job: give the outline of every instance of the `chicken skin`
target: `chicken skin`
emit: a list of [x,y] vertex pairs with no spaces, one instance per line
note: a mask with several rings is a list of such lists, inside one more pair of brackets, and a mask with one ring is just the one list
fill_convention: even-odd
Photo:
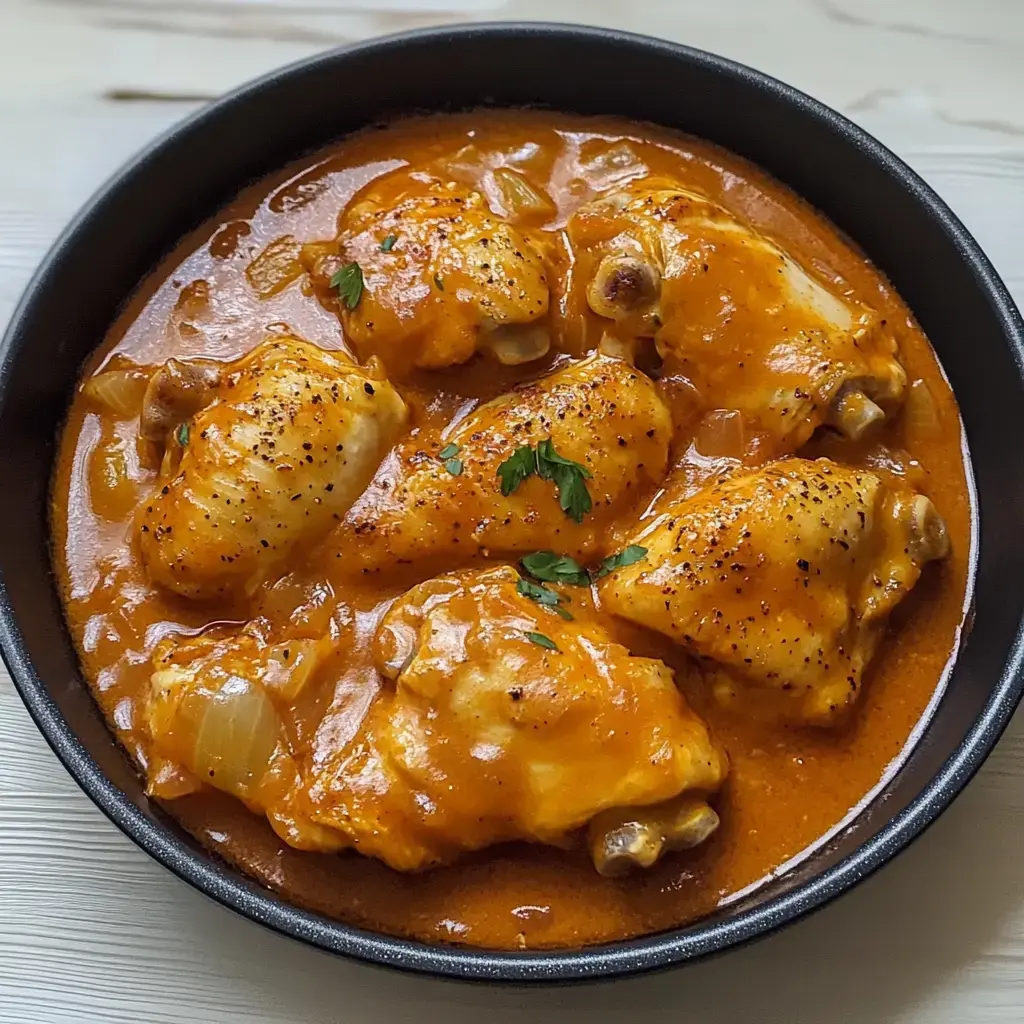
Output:
[[827,725],[840,720],[862,691],[864,673],[878,645],[888,614],[916,584],[925,563],[945,556],[949,545],[944,523],[929,498],[900,486],[888,484],[871,472],[828,462],[791,459],[713,482],[693,498],[671,503],[632,541],[646,550],[646,557],[606,577],[599,585],[602,605],[622,617],[664,633],[703,660],[723,669],[715,692],[721,699],[733,701],[738,709],[771,706],[800,721]]
[[343,216],[337,242],[307,245],[303,257],[318,297],[341,315],[347,336],[362,357],[378,354],[391,372],[402,374],[411,368],[434,369],[465,363],[478,349],[488,350],[502,363],[514,365],[538,358],[547,353],[551,342],[545,322],[549,301],[548,282],[541,253],[518,229],[493,215],[480,194],[458,184],[419,181],[402,171],[374,182]]
[[655,339],[659,353],[695,385],[707,409],[739,409],[753,430],[768,435],[779,454],[795,451],[824,423],[854,439],[897,407],[905,389],[906,375],[897,359],[896,344],[883,319],[868,308],[827,288],[778,246],[700,194],[665,182],[645,182],[643,186],[601,198],[576,212],[569,229],[578,251],[578,279],[586,282],[588,305],[602,318],[616,322],[620,335]]
[[[179,786],[175,796],[208,785],[241,799],[252,811],[264,813],[280,837],[296,848],[330,853],[347,845],[344,837],[306,817],[296,806],[296,796],[301,792],[299,763],[293,755],[285,722],[289,705],[299,697],[332,647],[331,639],[302,639],[270,644],[254,629],[239,634],[165,638],[154,651],[150,691],[145,714],[153,755],[191,785]],[[158,786],[150,790],[161,796]]]
[[357,736],[340,751],[331,739],[337,729],[329,713],[322,727],[327,735],[319,760],[315,754],[306,807],[315,821],[344,833],[354,848],[406,872],[452,861],[464,853],[497,843],[518,840],[565,846],[597,815],[589,840],[596,866],[608,875],[651,863],[665,849],[695,845],[713,832],[718,819],[704,798],[721,786],[728,762],[674,684],[672,672],[662,662],[633,656],[596,623],[583,617],[564,619],[521,593],[519,576],[510,566],[449,574],[418,585],[398,600],[381,623],[375,642],[375,660],[385,682]]
[[[469,556],[482,550],[513,552],[549,548],[586,559],[596,551],[602,528],[665,476],[672,429],[670,414],[652,381],[626,361],[596,353],[533,384],[522,386],[478,408],[441,436],[413,436],[401,444],[333,536],[336,568],[343,576],[379,570],[395,564],[428,558]],[[556,457],[578,463],[592,508],[559,509],[566,492],[535,471],[505,494],[499,470],[512,456],[530,455],[522,449],[550,442]]]
[[359,495],[406,424],[406,404],[388,382],[372,370],[359,367],[341,353],[329,352],[294,337],[265,342],[240,360],[223,368],[217,385],[206,390],[209,403],[176,429],[153,496],[140,507],[136,525],[141,554],[151,580],[187,598],[244,597],[279,570],[300,542],[319,541]]

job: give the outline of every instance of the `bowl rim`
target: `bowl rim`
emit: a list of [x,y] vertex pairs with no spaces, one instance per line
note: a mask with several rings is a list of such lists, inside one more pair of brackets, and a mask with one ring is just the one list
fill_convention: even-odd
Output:
[[[1000,676],[961,744],[912,802],[851,854],[810,880],[730,919],[702,925],[700,921],[666,932],[571,950],[513,952],[432,944],[375,933],[298,908],[220,861],[188,845],[114,785],[83,746],[50,697],[29,656],[0,569],[0,651],[28,711],[55,754],[86,794],[134,843],[192,887],[254,921],[313,946],[367,963],[446,978],[510,983],[579,981],[642,973],[705,957],[757,939],[818,909],[864,880],[918,837],[953,801],[982,764],[1008,723],[1024,691],[1024,619],[1020,622]],[[213,120],[237,101],[314,66],[420,43],[487,37],[515,41],[536,36],[628,44],[694,64],[773,95],[838,132],[896,179],[926,208],[961,254],[998,320],[1007,345],[1024,375],[1024,324],[1007,289],[973,237],[935,192],[890,150],[842,115],[802,92],[748,66],[696,48],[630,32],[563,22],[469,22],[391,34],[325,51],[278,68],[246,83],[173,125],[113,173],[86,202],[49,249],[20,298],[0,344],[0,397],[6,391],[14,359],[19,353],[20,326],[43,293],[44,281],[99,205],[130,176],[174,147],[178,138]]]

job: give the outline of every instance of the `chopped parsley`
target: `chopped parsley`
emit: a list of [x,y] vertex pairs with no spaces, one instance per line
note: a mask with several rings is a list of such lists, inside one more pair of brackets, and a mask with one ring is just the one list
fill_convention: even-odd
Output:
[[497,474],[501,482],[501,492],[503,496],[507,496],[514,492],[522,482],[536,471],[536,458],[533,449],[528,446],[521,446],[514,451],[512,455],[501,463],[497,469]]
[[521,560],[521,565],[534,578],[542,581],[560,583],[577,586],[586,586],[591,581],[586,571],[573,558],[547,550],[527,554]]
[[187,445],[189,440],[190,432],[189,424],[187,422],[180,424],[176,431],[175,436],[178,443],[183,447]]
[[524,634],[528,640],[539,646],[558,653],[559,649],[553,640],[541,633],[530,631]]
[[592,475],[588,469],[581,464],[563,457],[556,452],[552,438],[538,442],[535,450],[527,446],[518,447],[512,455],[498,466],[497,474],[501,482],[501,492],[505,496],[513,493],[524,480],[535,473],[543,479],[551,481],[556,485],[561,509],[577,523],[581,523],[584,515],[592,509],[592,500],[585,483]]
[[394,245],[397,240],[397,236],[393,234],[389,234],[382,242],[380,248],[382,252],[390,252],[394,246]]
[[639,545],[630,545],[620,552],[605,558],[593,573],[593,578],[597,580],[620,568],[631,565],[645,558],[649,550]]
[[330,285],[337,290],[339,298],[349,310],[354,310],[360,301],[364,286],[363,276],[361,268],[357,262],[353,261],[340,268],[331,278]]
[[453,476],[458,476],[462,474],[464,468],[462,460],[455,458],[446,460],[444,464],[446,470]]
[[456,456],[460,450],[460,446],[454,443],[450,443],[443,447],[438,454],[438,458],[442,460],[447,460]]
[[522,596],[526,597],[555,612],[567,620],[573,620],[573,615],[559,605],[564,600],[563,596],[546,587],[521,578],[517,585],[517,592]]

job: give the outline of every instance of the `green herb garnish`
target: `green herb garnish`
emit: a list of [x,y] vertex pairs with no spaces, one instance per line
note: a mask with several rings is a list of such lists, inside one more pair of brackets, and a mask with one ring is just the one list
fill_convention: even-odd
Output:
[[552,551],[546,550],[524,556],[521,560],[521,565],[530,575],[539,580],[578,586],[587,586],[590,581],[588,574],[574,559],[564,555],[559,555]]
[[380,247],[382,252],[390,252],[397,240],[397,235],[391,234],[384,239]]
[[181,446],[183,447],[187,445],[189,440],[190,432],[189,424],[187,422],[180,424],[176,431],[176,439]]
[[460,450],[460,446],[454,443],[449,443],[438,452],[438,458],[442,460],[450,459],[457,455]]
[[463,464],[462,460],[455,458],[447,460],[444,464],[446,469],[452,476],[459,476],[463,471]]
[[558,652],[559,650],[555,642],[545,635],[540,632],[525,632],[526,638],[539,646],[552,651]]
[[358,263],[353,261],[340,268],[331,278],[330,285],[337,290],[340,300],[346,305],[349,310],[354,310],[360,301],[364,285],[362,270]]
[[511,456],[500,464],[497,469],[497,474],[501,482],[501,492],[503,496],[507,496],[514,492],[523,481],[536,472],[536,459],[534,451],[530,446],[521,446],[515,450]]
[[571,621],[574,617],[568,610],[561,607],[560,603],[567,598],[544,586],[536,584],[521,578],[517,585],[517,592],[521,595],[530,599],[553,611],[564,619]]
[[639,545],[630,545],[620,552],[604,559],[593,573],[593,578],[597,580],[620,568],[631,565],[645,558],[649,550]]
[[444,282],[439,273],[435,273],[433,278],[435,284],[438,289],[443,292],[445,289]]
[[592,476],[588,469],[579,463],[564,458],[555,451],[553,441],[549,438],[537,444],[537,474],[543,478],[554,482],[558,490],[560,508],[577,523],[581,523],[584,515],[592,510],[592,500],[584,481]]

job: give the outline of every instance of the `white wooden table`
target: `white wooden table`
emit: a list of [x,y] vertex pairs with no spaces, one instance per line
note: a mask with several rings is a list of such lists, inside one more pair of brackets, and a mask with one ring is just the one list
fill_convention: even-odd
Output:
[[[1024,1021],[1024,719],[1019,717],[977,779],[949,813],[905,855],[850,896],[787,932],[719,960],[655,977],[594,987],[520,993],[444,984],[367,969],[317,953],[232,915],[180,883],[125,839],[74,785],[36,731],[5,674],[0,677],[0,1020],[1,1024],[228,1022],[390,1022],[623,1021],[786,1024],[983,1024]],[[202,102],[267,69],[330,46],[401,28],[470,19],[541,18],[598,23],[658,34],[720,52],[775,74],[852,116],[919,170],[965,220],[1024,305],[1024,0],[483,0],[0,0],[0,324],[5,322],[30,272],[62,225],[100,182],[145,141]]]

